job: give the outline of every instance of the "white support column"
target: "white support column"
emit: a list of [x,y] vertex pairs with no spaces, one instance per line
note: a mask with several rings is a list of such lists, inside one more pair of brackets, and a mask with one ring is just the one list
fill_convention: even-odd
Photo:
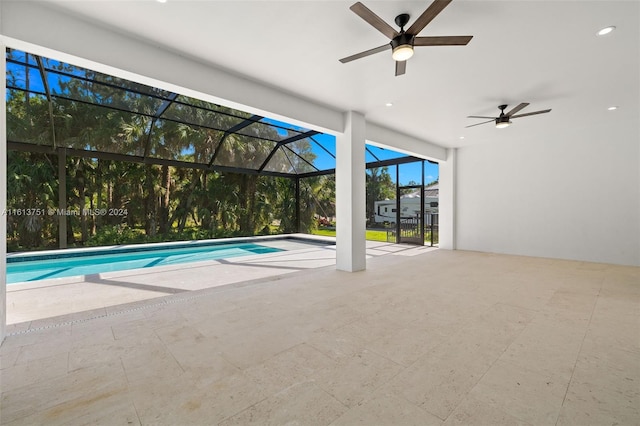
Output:
[[443,249],[456,250],[456,208],[457,210],[456,202],[457,196],[456,192],[457,168],[457,148],[447,149],[447,158],[445,162],[439,163],[439,248]]
[[336,142],[336,219],[337,235],[336,239],[337,249],[337,269],[350,272],[360,271],[366,269],[366,205],[365,134],[366,128],[364,115],[352,111],[345,114],[345,129],[343,134],[338,136]]
[[0,48],[2,52],[0,62],[0,93],[2,93],[2,99],[0,102],[0,214],[0,316],[0,345],[4,339],[6,331],[6,217],[5,213],[6,209],[7,175],[7,168],[6,159],[7,155],[6,104],[6,47],[0,37]]

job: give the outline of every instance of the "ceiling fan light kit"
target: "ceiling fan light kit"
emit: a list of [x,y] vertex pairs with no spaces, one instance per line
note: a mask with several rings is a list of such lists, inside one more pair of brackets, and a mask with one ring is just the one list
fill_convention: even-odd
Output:
[[412,57],[414,53],[413,44],[413,36],[410,36],[405,33],[398,36],[391,41],[392,51],[392,58],[396,61],[405,61]]
[[498,117],[500,118],[496,118],[496,128],[500,129],[508,127],[512,123],[510,122],[508,117]]
[[395,76],[403,75],[406,71],[406,61],[414,55],[414,46],[440,46],[467,45],[473,36],[448,36],[426,37],[417,37],[417,34],[425,28],[452,0],[435,0],[415,21],[405,32],[404,26],[410,21],[410,15],[405,13],[398,15],[395,19],[396,25],[401,28],[399,32],[360,2],[354,4],[349,8],[364,20],[390,39],[390,43],[340,59],[340,62],[345,63],[391,49],[393,58],[396,63]]

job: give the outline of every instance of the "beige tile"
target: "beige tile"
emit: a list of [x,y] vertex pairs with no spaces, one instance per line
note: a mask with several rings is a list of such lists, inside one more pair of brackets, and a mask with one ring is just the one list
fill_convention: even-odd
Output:
[[313,331],[322,329],[327,330],[331,330],[343,327],[363,317],[362,314],[351,307],[334,301],[323,301],[292,313],[290,317],[291,322],[300,326],[305,326],[309,328]]
[[[250,263],[252,282],[197,290],[144,302],[131,300],[126,305],[98,307],[72,306],[78,312],[67,316],[27,322],[8,328],[19,331],[38,324],[52,327],[7,337],[0,349],[2,424],[155,424],[280,423],[365,424],[476,424],[481,425],[554,423],[563,424],[637,424],[640,345],[640,268],[446,250],[421,254],[413,248],[381,244],[377,251],[392,253],[370,259],[365,273],[340,273],[332,267],[274,277],[267,263]],[[173,275],[117,276],[122,283],[171,286],[171,278],[196,289],[209,284],[220,270],[226,283],[239,280],[235,264],[222,267],[187,269]],[[81,291],[99,298],[109,288],[122,292],[126,287],[91,283]],[[35,303],[61,304],[69,294],[61,294]],[[86,321],[83,315],[99,315],[108,315]],[[58,327],[66,318],[75,321]]]
[[98,321],[84,321],[82,322],[71,324],[71,334],[70,339],[72,342],[72,346],[75,346],[95,342],[113,341],[114,339],[113,330],[109,324],[103,324]]
[[0,392],[7,390],[16,390],[22,387],[33,385],[39,382],[54,380],[59,377],[65,376],[68,372],[69,356],[68,352],[64,352],[35,360],[19,364],[3,369],[0,378]]
[[603,289],[598,296],[594,311],[594,316],[606,318],[614,318],[622,313],[626,313],[630,315],[636,316],[640,314],[640,294],[635,294],[626,290],[616,291],[609,289]]
[[[238,373],[240,370],[230,362],[221,356],[217,342],[211,339],[198,338],[191,340],[182,340],[167,344],[168,351],[173,358],[191,381],[201,386],[206,384],[215,382],[227,376]],[[171,365],[173,364],[168,358],[167,362]]]
[[348,409],[347,408],[312,382],[304,382],[292,386],[232,417],[221,423],[220,426],[243,425],[255,424],[260,425],[328,425]]
[[[506,290],[502,282],[494,282],[487,285],[489,291],[493,292],[496,301],[503,303],[536,311],[543,309],[548,306],[548,303],[557,291],[557,286],[553,282],[549,283],[541,282],[539,277],[534,274],[530,274],[533,276],[519,276],[513,284]],[[482,298],[485,289],[478,295]]]
[[41,412],[57,412],[55,407],[59,406],[64,407],[65,416],[71,416],[75,413],[84,412],[87,406],[95,402],[100,401],[125,392],[127,388],[125,376],[120,364],[110,364],[92,368],[77,370],[51,380],[37,381],[33,384],[13,389],[3,389],[0,410],[2,414],[2,422],[10,422]]
[[640,268],[628,266],[630,267],[608,265],[608,268],[604,277],[602,285],[602,290],[604,294],[613,294],[611,295],[622,294],[636,298],[640,297],[640,290],[637,284],[640,280]]
[[547,318],[543,318],[532,321],[506,350],[500,359],[527,369],[534,370],[546,375],[554,375],[568,381],[571,376],[586,330],[587,322],[581,327],[573,325],[568,327]]
[[135,408],[131,402],[127,391],[108,390],[85,397],[80,397],[70,401],[62,403],[48,409],[31,414],[7,424],[10,425],[44,425],[51,426],[58,425],[62,426],[75,425],[140,425]]
[[470,396],[478,400],[483,401],[520,420],[536,425],[554,425],[557,420],[568,384],[568,379],[563,379],[556,376],[542,374],[537,371],[530,370],[504,361],[497,361],[471,391]]
[[146,382],[142,381],[128,385],[130,402],[133,404],[141,424],[163,425],[178,421],[180,415],[188,416],[190,412],[195,411],[195,403],[187,404],[188,399],[194,395],[204,396],[203,392],[191,383],[185,380],[181,376],[177,376],[165,381],[161,379],[162,380]]
[[22,364],[50,357],[54,355],[63,354],[67,354],[72,349],[73,345],[72,341],[68,337],[70,336],[66,334],[65,338],[57,340],[51,340],[25,345],[20,347],[19,354],[14,364]]
[[80,369],[98,366],[104,364],[120,362],[120,356],[127,352],[128,348],[120,343],[112,340],[110,341],[106,340],[102,342],[91,342],[75,345],[68,354],[69,361],[68,365],[69,371],[74,371]]
[[575,371],[569,386],[559,423],[566,424],[573,422],[581,422],[585,424],[631,424],[640,421],[640,359],[639,354],[612,347],[604,348],[586,340],[581,354],[577,361]]
[[346,358],[351,357],[361,352],[366,349],[364,340],[359,337],[347,332],[346,333],[342,327],[336,330],[331,330],[321,329],[312,333],[306,341],[307,344],[317,349],[326,355],[334,359]]
[[432,330],[427,330],[418,326],[402,328],[386,336],[368,343],[364,346],[372,351],[401,365],[406,367],[411,365],[422,356],[447,340],[447,336],[441,334]]
[[427,315],[409,324],[410,326],[422,328],[426,330],[433,335],[451,336],[473,323],[478,314],[472,313],[465,308],[463,315],[450,315],[457,310],[449,304],[442,305],[444,306],[435,307],[429,311]]
[[17,359],[20,351],[20,347],[16,347],[12,348],[6,347],[8,348],[1,347],[0,352],[0,371],[14,366]]
[[380,309],[376,314],[380,317],[397,323],[403,326],[407,326],[413,323],[422,323],[430,320],[429,316],[436,314],[441,310],[445,308],[446,298],[428,291],[423,291],[417,292],[406,284],[397,284],[393,286],[392,291],[403,296],[399,301],[396,297],[393,301]]
[[596,302],[598,299],[598,294],[594,292],[594,293],[582,291],[575,289],[577,290],[557,290],[547,304],[549,308],[560,311],[566,311],[578,313],[585,315],[590,316],[594,309]]
[[246,329],[242,332],[230,333],[219,340],[221,349],[220,350],[221,355],[239,368],[246,368],[263,362],[277,354],[302,343],[306,340],[306,336],[299,335],[283,326],[271,324],[262,324],[252,329]]
[[238,301],[228,295],[231,292],[224,293],[218,292],[214,293],[201,294],[199,297],[184,303],[177,304],[176,308],[179,310],[181,316],[190,324],[196,322],[202,321],[204,317],[216,314],[223,314],[226,312],[232,311],[238,308]]
[[632,381],[636,378],[640,378],[640,362],[637,362],[640,357],[640,353],[634,350],[619,346],[604,345],[598,340],[593,339],[589,334],[584,339],[576,364],[574,375],[576,379],[576,374],[584,372],[591,372],[598,376],[600,372],[607,373],[600,379],[604,381],[608,378],[616,380],[620,379],[624,381]]
[[301,344],[278,354],[264,362],[258,365],[250,367],[244,370],[244,373],[258,382],[271,389],[275,392],[299,383],[304,382],[309,380],[315,372],[335,364],[334,360],[308,344]]
[[475,398],[471,396],[467,396],[456,408],[449,416],[443,424],[443,426],[468,426],[472,425],[485,426],[500,425],[523,426],[534,426],[534,425],[521,420],[509,414],[492,404]]
[[594,317],[589,325],[586,335],[586,339],[589,339],[601,346],[619,348],[630,351],[640,353],[640,316],[620,314],[613,318],[606,318]]
[[387,359],[369,351],[365,350],[353,356],[340,359],[336,363],[313,374],[312,379],[323,389],[345,405],[351,407],[365,399],[371,393],[392,379],[402,370],[401,366]]
[[566,397],[556,425],[563,426],[583,425],[588,426],[613,425],[639,425],[640,414],[639,410],[640,402],[637,396],[621,395],[618,391],[602,390],[581,384],[579,385],[572,385]]
[[[34,330],[15,335],[7,336],[0,347],[2,352],[3,351],[30,345],[35,349],[45,347],[52,347],[56,346],[50,341],[57,341],[63,343],[70,341],[71,331],[71,326],[65,326],[39,330]],[[44,356],[51,355],[50,354],[44,354]],[[28,362],[28,359],[23,360]]]
[[571,310],[561,309],[544,306],[538,312],[536,320],[542,322],[557,324],[564,328],[571,328],[577,332],[584,334],[584,330],[586,330],[592,317],[592,311],[586,312],[588,311]]
[[371,314],[348,324],[336,330],[340,333],[348,335],[355,339],[357,339],[367,343],[389,336],[397,332],[403,325],[399,322],[390,319],[385,316],[377,314]]
[[163,326],[146,318],[142,312],[139,312],[132,317],[128,315],[120,317],[118,321],[113,321],[111,325],[112,333],[115,340],[120,340],[134,337],[141,338],[155,338],[156,336],[155,329]]
[[157,386],[151,387],[141,382],[131,390],[133,401],[142,424],[184,425],[189,424],[217,424],[225,419],[237,414],[267,398],[268,394],[262,386],[243,374],[239,373],[224,378],[211,384],[201,387],[181,378],[175,378],[167,382],[172,386]]
[[205,336],[192,326],[185,323],[178,322],[176,323],[154,329],[155,334],[167,345],[184,341],[188,341],[201,340],[205,338]]
[[392,380],[388,386],[392,392],[405,398],[410,402],[435,415],[444,420],[478,382],[491,365],[486,356],[476,357],[474,352],[457,351],[444,358],[438,357],[429,353],[420,358],[417,362],[403,371]]
[[184,370],[175,358],[169,351],[166,346],[158,342],[152,342],[148,343],[123,348],[123,351],[119,358],[126,374],[127,382],[131,385],[137,385],[143,383],[151,383],[158,384],[164,381],[169,381],[184,374]]
[[210,311],[208,313],[203,312],[199,320],[195,320],[189,321],[189,325],[194,327],[197,331],[206,336],[215,337],[232,341],[237,340],[244,335],[252,334],[254,329],[269,330],[273,325],[274,321],[279,321],[284,316],[291,314],[294,308],[281,303],[267,302],[260,300],[253,303],[249,302],[245,305],[234,309],[222,312]]
[[331,426],[369,425],[438,426],[442,424],[442,420],[402,398],[397,396],[390,392],[378,391],[373,394],[370,398],[354,406],[331,424]]
[[[347,299],[341,296],[337,300],[361,314],[359,315],[365,316],[374,314],[385,308],[388,303],[382,298],[375,298],[361,291],[351,293]],[[343,274],[341,274],[333,279],[340,280]]]
[[216,317],[235,329],[243,329],[260,325],[265,324],[273,320],[279,319],[280,315],[290,312],[292,307],[282,301],[266,301],[262,298],[258,301],[250,302],[233,310],[218,314]]
[[431,355],[446,358],[452,353],[473,354],[477,358],[483,358],[490,366],[523,331],[532,320],[535,314],[533,311],[519,307],[500,303],[497,303],[485,309],[457,333],[453,334],[441,345],[435,348]]

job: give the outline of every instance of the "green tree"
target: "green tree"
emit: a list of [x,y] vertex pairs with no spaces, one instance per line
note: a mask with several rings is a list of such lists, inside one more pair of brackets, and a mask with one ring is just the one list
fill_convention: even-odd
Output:
[[[291,130],[269,126],[262,122],[246,123],[253,115],[178,95],[167,102],[168,92],[50,60],[44,59],[48,83],[53,95],[50,101],[45,94],[34,58],[16,51],[10,51],[14,56],[8,71],[7,115],[9,140],[58,147],[70,148],[66,161],[67,209],[127,210],[127,216],[73,216],[66,219],[69,245],[100,244],[243,235],[271,232],[271,226],[279,221],[281,232],[297,231],[293,179],[180,167],[154,162],[168,160],[223,166],[294,174],[313,171],[314,154],[309,138],[280,146],[278,142],[298,134]],[[59,183],[57,172],[57,156],[11,151],[10,155],[9,198],[13,204],[30,203],[34,206],[57,206]],[[299,217],[303,230],[313,229],[317,215],[333,216],[334,180],[327,176],[303,179]],[[11,218],[11,240],[16,248],[27,249],[51,246],[57,237],[57,218],[45,218],[18,223],[18,219]],[[142,163],[75,155],[73,150],[94,151],[133,156],[145,159]],[[233,134],[223,131],[239,124],[250,124]]]
[[375,221],[375,202],[377,201],[396,198],[396,185],[392,180],[387,167],[379,167],[367,169],[366,176],[366,210],[367,220],[369,224],[373,224]]

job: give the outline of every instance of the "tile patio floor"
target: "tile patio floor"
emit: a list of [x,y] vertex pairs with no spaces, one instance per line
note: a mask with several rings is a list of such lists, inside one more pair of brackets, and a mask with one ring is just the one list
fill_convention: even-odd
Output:
[[[211,288],[198,288],[197,284],[210,278],[204,269],[185,281],[193,282],[194,289],[127,305],[87,317],[67,316],[63,325],[39,328],[53,323],[43,320],[14,324],[0,351],[1,425],[128,425],[281,425],[285,424],[318,425],[640,425],[640,268],[559,260],[428,249],[407,249],[370,258],[367,271],[355,273],[338,272],[332,265]],[[178,275],[164,278],[179,281]]]

